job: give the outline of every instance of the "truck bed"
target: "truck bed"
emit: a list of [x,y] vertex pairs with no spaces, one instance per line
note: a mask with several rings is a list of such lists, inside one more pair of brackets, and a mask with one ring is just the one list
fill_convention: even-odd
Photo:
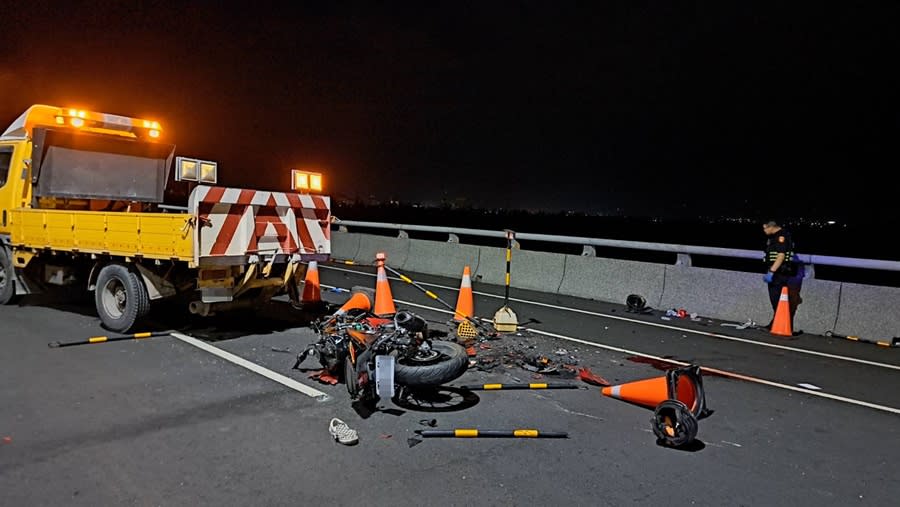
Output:
[[120,256],[167,260],[174,259],[193,262],[193,228],[190,224],[191,214],[109,212],[29,209],[10,210],[11,240],[16,247]]

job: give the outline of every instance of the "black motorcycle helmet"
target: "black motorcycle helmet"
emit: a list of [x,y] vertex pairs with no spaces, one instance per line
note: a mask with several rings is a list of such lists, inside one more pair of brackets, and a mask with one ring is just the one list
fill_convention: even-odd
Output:
[[646,304],[646,300],[641,296],[636,294],[630,294],[626,299],[627,312],[640,313],[644,312],[647,308]]

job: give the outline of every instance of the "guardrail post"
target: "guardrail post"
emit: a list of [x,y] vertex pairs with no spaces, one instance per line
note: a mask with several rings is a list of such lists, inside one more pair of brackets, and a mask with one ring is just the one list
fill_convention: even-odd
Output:
[[409,237],[408,233],[404,230],[400,229],[402,230],[399,230],[398,239],[409,239]]
[[456,234],[450,233],[448,238],[447,242],[452,243],[460,243],[459,238]]
[[344,225],[339,225],[339,229],[338,227],[339,232],[343,233],[347,233],[349,232],[346,226]]
[[675,264],[678,266],[691,267],[691,259],[690,254],[682,253],[678,253]]
[[581,256],[590,257],[596,257],[596,250],[594,246],[590,245],[583,245],[583,250],[581,254]]

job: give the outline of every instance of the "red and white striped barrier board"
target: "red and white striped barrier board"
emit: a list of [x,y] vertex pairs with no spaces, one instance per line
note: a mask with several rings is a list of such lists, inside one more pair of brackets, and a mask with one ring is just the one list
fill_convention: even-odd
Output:
[[325,196],[208,186],[197,186],[190,195],[189,210],[196,217],[195,262],[200,263],[200,258],[280,254],[308,256],[316,254],[330,254],[330,197]]

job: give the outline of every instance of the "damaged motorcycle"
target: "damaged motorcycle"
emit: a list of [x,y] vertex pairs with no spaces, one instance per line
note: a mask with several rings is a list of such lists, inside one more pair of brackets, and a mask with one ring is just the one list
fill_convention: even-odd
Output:
[[319,340],[298,355],[295,370],[308,356],[315,355],[324,369],[345,384],[351,399],[366,402],[373,402],[380,398],[395,398],[416,389],[437,387],[457,379],[464,374],[468,366],[468,359],[465,348],[457,343],[433,338],[424,319],[408,311],[399,311],[389,318],[379,317],[365,310],[352,309],[313,323],[312,327],[319,336]]

